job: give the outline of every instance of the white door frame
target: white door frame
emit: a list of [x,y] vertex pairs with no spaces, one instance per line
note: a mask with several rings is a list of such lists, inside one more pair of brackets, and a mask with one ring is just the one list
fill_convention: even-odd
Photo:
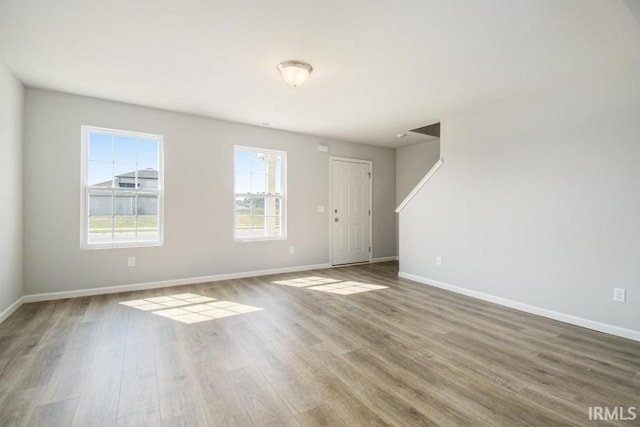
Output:
[[330,263],[333,267],[333,227],[332,229],[334,211],[333,204],[333,161],[341,161],[354,163],[367,164],[369,167],[370,180],[369,178],[369,210],[371,213],[369,216],[369,246],[371,249],[369,252],[369,263],[372,263],[373,257],[373,231],[372,233],[373,214],[374,214],[372,205],[373,197],[372,185],[373,177],[372,172],[373,166],[373,162],[369,160],[357,159],[344,157],[330,156],[329,159],[330,164],[329,199],[329,213],[328,217],[329,237],[329,243]]

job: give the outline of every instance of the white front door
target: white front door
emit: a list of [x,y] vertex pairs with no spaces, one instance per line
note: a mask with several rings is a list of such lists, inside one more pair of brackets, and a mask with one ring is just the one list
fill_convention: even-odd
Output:
[[366,161],[353,160],[331,159],[332,189],[331,222],[332,234],[332,264],[336,265],[353,263],[366,262],[370,260],[370,223],[371,219],[370,204],[370,195],[371,163]]

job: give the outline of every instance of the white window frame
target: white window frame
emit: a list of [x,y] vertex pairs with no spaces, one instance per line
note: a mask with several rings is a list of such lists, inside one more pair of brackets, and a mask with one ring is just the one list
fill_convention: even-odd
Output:
[[[164,242],[164,169],[163,146],[163,136],[159,135],[82,125],[81,130],[81,211],[80,248],[84,250],[163,246]],[[152,241],[89,243],[88,239],[89,223],[89,193],[91,188],[88,184],[89,142],[89,134],[94,132],[116,136],[150,139],[158,141],[158,189],[148,188],[141,189],[135,188],[109,188],[115,193],[152,194],[158,196],[158,240]]]
[[[235,145],[233,152],[233,201],[232,205],[233,213],[233,228],[232,230],[234,242],[252,242],[282,240],[287,240],[287,155],[286,151],[277,150],[254,147]],[[244,196],[251,193],[236,193],[236,152],[241,151],[254,153],[267,154],[275,154],[281,156],[281,180],[282,196],[266,196],[280,198],[281,202],[281,236],[249,237],[237,237],[236,232],[236,198]],[[254,194],[257,196],[263,196],[259,194]]]

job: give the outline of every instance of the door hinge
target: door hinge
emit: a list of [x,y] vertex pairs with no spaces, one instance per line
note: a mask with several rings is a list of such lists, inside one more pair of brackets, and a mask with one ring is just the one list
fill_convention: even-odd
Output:
[[371,251],[371,246],[369,246],[369,254]]
[[372,173],[370,172],[368,172],[369,179],[371,179],[372,175]]
[[369,213],[369,216],[371,216],[371,211],[369,208],[369,212],[368,210]]

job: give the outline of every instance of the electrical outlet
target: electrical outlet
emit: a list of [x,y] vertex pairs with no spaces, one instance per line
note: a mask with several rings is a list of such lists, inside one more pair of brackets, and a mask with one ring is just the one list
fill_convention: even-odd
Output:
[[291,253],[289,254],[293,254],[295,252],[295,248],[294,246],[290,246],[289,252]]
[[626,300],[626,290],[623,288],[614,288],[613,295],[613,300],[617,302],[625,302]]
[[136,258],[134,257],[129,257],[128,260],[128,267],[135,267],[136,263]]
[[435,261],[436,265],[441,267],[442,265],[442,258],[441,256],[437,256],[435,259]]
[[317,212],[319,213],[323,213],[325,212],[325,208],[324,205],[321,205],[317,206]]

